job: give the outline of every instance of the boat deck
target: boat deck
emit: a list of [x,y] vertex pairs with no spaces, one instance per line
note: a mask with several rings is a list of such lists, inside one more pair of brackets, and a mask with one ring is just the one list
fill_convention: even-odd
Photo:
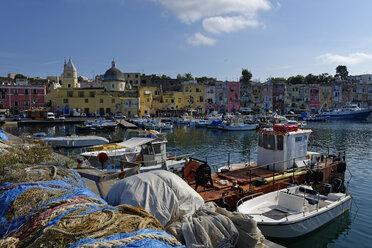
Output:
[[[203,188],[199,186],[197,190],[206,202],[213,201],[220,205],[223,203],[228,203],[230,210],[235,210],[237,202],[242,198],[248,195],[262,192],[263,193],[267,193],[287,187],[288,184],[282,183],[278,183],[278,181],[289,183],[294,180],[299,184],[305,184],[305,177],[306,173],[295,174],[278,180],[273,180],[273,177],[282,175],[285,173],[274,172],[263,167],[259,168],[256,163],[249,166],[244,164],[234,165],[230,171],[217,173],[211,175],[213,183],[213,188],[210,184]],[[319,163],[312,170],[321,170],[323,174],[323,178],[322,182],[326,182],[335,178],[343,178],[343,173],[338,173],[337,170],[338,161],[334,161],[328,158]],[[268,179],[273,181],[262,185],[258,183],[263,179]],[[190,186],[194,187],[196,182],[190,182]],[[310,168],[303,168],[305,171]]]

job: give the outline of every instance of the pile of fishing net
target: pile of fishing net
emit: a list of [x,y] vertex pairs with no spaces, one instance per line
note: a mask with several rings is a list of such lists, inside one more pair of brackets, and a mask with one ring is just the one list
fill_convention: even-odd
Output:
[[142,208],[128,205],[110,206],[102,199],[89,190],[79,175],[74,171],[57,164],[25,165],[19,165],[9,166],[1,172],[0,181],[0,247],[129,247],[170,247],[182,245],[173,237],[165,232],[164,228],[158,220]]
[[106,201],[112,205],[128,204],[135,206],[141,206],[160,221],[160,223],[166,227],[167,232],[175,236],[177,239],[188,247],[266,247],[263,243],[264,237],[259,230],[255,221],[240,213],[233,213],[218,207],[213,203],[205,203],[201,196],[196,192],[182,179],[173,173],[159,170],[144,173],[125,178],[117,183],[111,188],[106,197]]

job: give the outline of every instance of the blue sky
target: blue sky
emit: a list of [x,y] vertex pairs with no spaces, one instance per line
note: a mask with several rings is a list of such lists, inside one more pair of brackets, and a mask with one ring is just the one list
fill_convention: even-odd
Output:
[[58,75],[62,72],[64,58],[71,57],[80,75],[92,78],[93,75],[102,74],[111,66],[111,61],[114,57],[121,72],[138,72],[148,74],[164,74],[172,77],[190,72],[197,77],[205,76],[215,77],[219,80],[236,80],[240,77],[242,68],[246,68],[253,73],[253,78],[263,82],[269,77],[286,77],[298,75],[328,73],[334,75],[337,65],[346,65],[350,75],[372,73],[372,47],[371,18],[372,1],[367,0],[186,0],[0,0],[0,76],[6,76],[8,72],[20,73],[30,76]]

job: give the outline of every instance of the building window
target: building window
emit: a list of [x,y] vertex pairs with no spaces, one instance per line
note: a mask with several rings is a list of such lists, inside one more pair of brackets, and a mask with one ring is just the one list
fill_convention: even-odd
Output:
[[178,98],[178,102],[181,103],[181,98]]
[[174,103],[174,99],[171,99],[171,103]]
[[166,99],[165,102],[168,103],[168,99]]
[[150,102],[150,100],[151,99],[147,98],[147,102]]
[[14,91],[14,95],[18,95],[18,89],[15,89]]
[[24,106],[29,106],[29,101],[25,101],[24,104]]
[[103,99],[100,99],[100,103],[103,103],[104,102]]
[[196,88],[196,92],[199,92],[199,88]]
[[111,88],[113,91],[115,89],[115,85],[116,84],[112,83]]
[[95,92],[89,92],[89,97],[95,97]]
[[72,74],[69,72],[67,73],[67,77],[71,77]]
[[84,92],[79,92],[79,97],[84,97]]
[[189,88],[187,86],[185,89],[185,92],[189,92]]
[[73,97],[73,92],[72,91],[68,91],[67,94],[68,97]]
[[[137,75],[136,73],[135,78],[138,78],[138,74]],[[136,82],[137,82],[137,81],[136,80]]]
[[204,97],[200,96],[200,102],[203,102],[203,98]]
[[85,101],[85,103],[88,103],[89,101],[90,100],[86,98]]
[[121,82],[120,86],[120,90],[123,90],[123,84]]
[[33,94],[37,94],[37,90],[35,89],[33,89]]
[[18,106],[18,101],[15,101],[14,104],[14,106]]
[[63,98],[63,103],[68,103],[68,99],[66,97],[64,100]]
[[28,95],[29,91],[28,93],[28,89],[25,89],[25,95]]
[[112,102],[113,103],[115,103],[115,99],[113,97]]
[[68,88],[71,88],[71,84],[68,84]]

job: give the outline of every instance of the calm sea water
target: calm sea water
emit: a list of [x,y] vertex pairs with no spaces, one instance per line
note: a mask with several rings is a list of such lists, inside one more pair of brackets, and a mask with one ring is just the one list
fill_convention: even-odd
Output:
[[[347,163],[349,169],[346,173],[346,179],[352,177],[350,184],[350,192],[353,197],[352,211],[343,215],[315,232],[300,238],[283,240],[279,239],[272,240],[285,246],[292,247],[371,247],[372,235],[372,140],[372,122],[340,121],[333,121],[324,123],[308,123],[307,127],[313,130],[311,137],[309,150],[327,152],[327,147],[333,152],[340,150],[345,150]],[[194,157],[208,161],[210,165],[222,162],[226,162],[230,159],[231,163],[252,160],[256,160],[257,133],[253,131],[237,132],[225,132],[217,130],[191,128],[180,126],[167,133],[168,144],[167,149],[173,154],[181,154],[192,153]],[[63,135],[67,133],[75,133],[72,125],[58,125],[56,126],[30,126],[6,128],[5,130],[13,134],[18,135],[43,131],[53,135]],[[110,134],[114,141],[138,135],[137,131],[124,132],[121,128]],[[79,149],[66,149],[59,152],[72,156],[80,152]],[[98,133],[98,135],[105,136],[109,133]]]

